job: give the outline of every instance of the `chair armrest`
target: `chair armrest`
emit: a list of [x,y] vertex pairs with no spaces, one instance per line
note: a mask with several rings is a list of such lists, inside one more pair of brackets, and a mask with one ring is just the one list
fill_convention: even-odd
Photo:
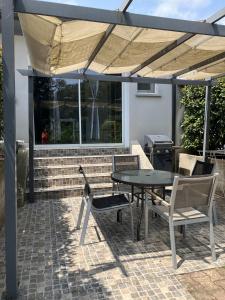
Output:
[[147,190],[146,192],[152,196],[154,198],[156,199],[154,200],[163,201],[163,198],[162,198],[157,194],[151,190]]
[[149,190],[148,189],[148,193],[152,196],[158,201],[160,201],[160,205],[161,204],[165,206],[170,207],[170,203],[166,201],[155,193],[153,191]]
[[162,199],[161,204],[165,206],[170,207],[171,206],[170,203]]

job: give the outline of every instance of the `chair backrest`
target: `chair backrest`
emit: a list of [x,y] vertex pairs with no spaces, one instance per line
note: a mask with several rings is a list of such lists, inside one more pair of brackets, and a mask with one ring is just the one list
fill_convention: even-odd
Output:
[[90,185],[87,178],[83,168],[81,165],[79,168],[79,173],[83,175],[85,183],[84,188],[84,195],[85,197],[90,195],[92,192],[90,186]]
[[209,162],[205,162],[197,160],[194,167],[192,174],[193,175],[209,175],[213,173],[214,165],[214,164]]
[[194,208],[202,208],[207,206],[210,210],[212,206],[212,201],[214,196],[218,174],[217,173],[213,175],[197,176],[185,177],[181,177],[175,176],[173,188],[171,198],[171,214],[173,214],[174,209],[191,207]]
[[140,160],[139,155],[113,155],[112,160],[113,173],[114,172],[116,172],[126,170],[136,170],[140,169]]

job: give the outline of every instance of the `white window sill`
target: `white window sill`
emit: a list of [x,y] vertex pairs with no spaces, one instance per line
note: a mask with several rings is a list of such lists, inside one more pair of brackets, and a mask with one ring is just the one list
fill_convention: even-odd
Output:
[[153,93],[143,92],[137,92],[136,95],[138,97],[161,97],[161,95],[157,93]]

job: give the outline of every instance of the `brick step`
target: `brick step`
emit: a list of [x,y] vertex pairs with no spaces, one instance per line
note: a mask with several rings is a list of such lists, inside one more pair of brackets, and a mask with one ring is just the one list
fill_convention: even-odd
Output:
[[37,167],[42,167],[60,165],[62,166],[67,165],[74,165],[93,164],[112,163],[112,155],[99,156],[95,155],[97,156],[76,156],[48,157],[39,157],[34,159],[34,166]]
[[103,155],[124,154],[128,154],[129,152],[129,148],[119,147],[103,147],[99,148],[93,147],[85,147],[87,148],[83,148],[63,149],[59,148],[49,149],[35,149],[34,152],[34,156],[37,157],[50,157],[55,156],[53,157],[64,156],[84,156]]
[[[59,199],[62,198],[78,197],[82,195],[84,186],[83,184],[81,185],[76,185],[62,186],[47,188],[38,188],[34,189],[34,196],[35,200]],[[109,194],[112,193],[112,184],[110,183],[101,183],[96,184],[91,184],[91,187],[93,191],[93,193],[96,192],[104,194],[107,193]],[[27,193],[28,195],[28,190]]]
[[[71,186],[84,184],[83,174],[74,174],[72,175],[65,175],[61,176],[61,175],[54,176],[40,177],[36,177],[34,180],[34,188],[44,188],[62,186],[66,186],[71,185]],[[87,179],[90,184],[95,183],[111,183],[111,173],[107,172],[109,173],[101,173],[87,174]]]
[[[72,175],[79,174],[79,169],[80,165],[55,165],[57,166],[39,167],[35,167],[34,170],[34,176],[36,177],[53,176]],[[112,171],[112,163],[101,163],[99,164],[83,164],[82,166],[84,169],[86,174],[95,173],[111,173]]]

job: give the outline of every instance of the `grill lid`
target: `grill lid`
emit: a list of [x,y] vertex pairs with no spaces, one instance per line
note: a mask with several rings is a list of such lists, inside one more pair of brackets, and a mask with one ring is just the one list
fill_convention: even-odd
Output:
[[146,146],[146,143],[149,147],[153,147],[151,146],[158,144],[163,144],[172,145],[173,143],[172,141],[168,136],[164,135],[145,135],[144,140]]

